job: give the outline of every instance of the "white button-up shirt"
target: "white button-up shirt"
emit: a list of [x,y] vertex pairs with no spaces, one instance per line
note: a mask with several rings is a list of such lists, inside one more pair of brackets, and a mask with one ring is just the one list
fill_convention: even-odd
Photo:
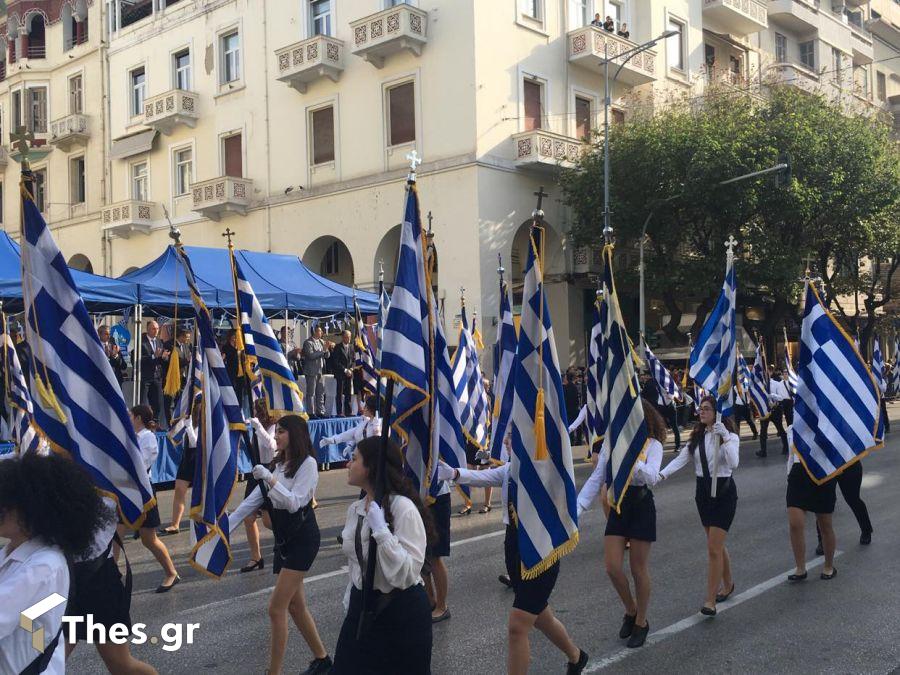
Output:
[[261,464],[268,465],[273,459],[276,451],[275,430],[275,424],[265,428],[258,419],[254,417],[250,419],[258,441],[259,454]]
[[342,451],[345,456],[349,457],[356,445],[366,438],[381,435],[382,426],[380,417],[374,417],[363,420],[356,426],[333,437],[332,438],[335,444],[341,444],[346,443],[347,447]]
[[[739,436],[730,432],[728,440],[720,442],[719,451],[719,460],[716,472],[717,477],[730,477],[739,464]],[[696,477],[702,477],[703,473],[700,453],[702,452],[707,459],[710,475],[712,476],[714,461],[712,430],[707,428],[702,442],[698,444],[693,455]],[[688,464],[691,458],[689,447],[690,443],[686,443],[681,449],[679,453],[661,472],[662,477],[667,478]]]
[[[658,481],[663,452],[663,445],[657,440],[651,437],[647,443],[645,460],[638,459],[635,463],[632,477],[631,486],[654,486]],[[578,494],[577,501],[579,507],[583,510],[589,510],[595,502],[605,480],[607,463],[609,458],[609,442],[604,438],[600,455],[596,466]]]
[[143,429],[137,433],[137,439],[146,470],[149,473],[153,464],[158,456],[159,450],[158,440],[155,434],[148,429]]
[[[274,508],[285,510],[292,514],[309,504],[314,496],[318,480],[318,469],[316,461],[312,456],[308,456],[303,462],[292,477],[285,476],[283,464],[278,464],[273,474],[277,482],[267,493]],[[231,532],[248,516],[254,513],[263,506],[263,498],[258,485],[229,516],[229,525]]]
[[791,397],[786,385],[783,380],[770,379],[769,388],[769,394],[771,399],[777,402],[790,399]]
[[[56,547],[47,545],[37,538],[23,543],[10,552],[8,544],[0,553],[0,673],[19,673],[40,655],[32,646],[32,634],[20,627],[20,613],[55,592],[67,599],[69,591],[69,570],[63,553]],[[67,603],[62,603],[34,621],[44,630],[44,645],[48,645],[58,634]],[[65,675],[65,638],[63,634],[57,645],[45,673],[52,675]]]

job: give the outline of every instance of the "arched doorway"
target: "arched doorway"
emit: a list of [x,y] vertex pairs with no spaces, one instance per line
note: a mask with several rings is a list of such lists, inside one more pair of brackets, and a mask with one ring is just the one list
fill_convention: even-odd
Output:
[[75,254],[68,260],[68,267],[73,269],[90,273],[93,273],[93,269],[92,264],[86,255],[80,254]]
[[132,267],[129,267],[123,272],[121,276],[124,276],[132,273],[138,270],[139,268],[135,266],[130,266]]
[[317,274],[337,283],[347,286],[353,286],[355,277],[352,257],[347,246],[339,239],[329,235],[318,238],[311,243],[302,257],[303,263]]
[[[374,263],[374,272],[373,277],[377,282],[380,266],[383,265],[385,287],[390,293],[395,281],[401,234],[401,225],[396,225],[385,234],[377,248]],[[432,287],[436,294],[438,286],[438,256],[436,248],[432,241],[430,246],[432,267]]]

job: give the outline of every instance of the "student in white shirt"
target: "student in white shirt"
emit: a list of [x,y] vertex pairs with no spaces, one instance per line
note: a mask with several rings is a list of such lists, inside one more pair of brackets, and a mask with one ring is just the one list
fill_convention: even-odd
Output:
[[60,675],[65,674],[64,647],[65,636],[60,633],[67,603],[63,602],[35,619],[33,630],[43,629],[45,651],[39,654],[32,646],[33,633],[20,628],[21,612],[56,592],[65,599],[69,596],[70,578],[67,560],[85,553],[91,545],[96,532],[103,527],[107,512],[88,474],[73,462],[53,454],[44,456],[30,453],[21,457],[0,462],[0,537],[10,541],[0,552],[0,673],[45,673]]
[[[604,440],[597,464],[579,493],[577,500],[579,519],[582,513],[591,508],[599,494],[608,518],[604,535],[604,556],[606,571],[625,608],[623,622],[618,634],[620,639],[628,639],[627,646],[633,648],[642,647],[649,632],[648,612],[651,584],[649,569],[649,558],[651,546],[656,539],[656,511],[654,497],[650,488],[656,484],[662,459],[663,447],[667,433],[665,422],[654,406],[642,397],[642,405],[650,437],[643,456],[635,462],[631,482],[620,502],[618,511],[608,506],[606,476],[610,453],[609,440]],[[629,565],[634,585],[633,595],[624,566],[626,543],[630,543]]]
[[[700,612],[707,616],[716,616],[716,603],[725,601],[735,591],[730,559],[725,543],[726,537],[735,515],[738,495],[732,474],[739,464],[739,440],[730,417],[716,422],[716,397],[706,395],[700,402],[698,409],[699,421],[692,432],[688,443],[682,447],[677,457],[662,470],[659,478],[666,479],[693,460],[696,477],[695,500],[700,518],[707,535],[708,573],[706,598]],[[716,497],[710,496],[714,470],[716,481]],[[713,451],[717,436],[719,444],[718,456]]]
[[304,591],[304,579],[318,553],[320,542],[320,533],[314,510],[311,506],[318,480],[318,471],[306,420],[296,415],[288,415],[279,419],[275,429],[276,450],[273,471],[258,463],[252,470],[258,484],[229,517],[229,528],[232,532],[246,518],[262,509],[268,513],[275,539],[272,570],[278,576],[269,604],[269,616],[272,632],[268,673],[282,674],[288,635],[288,613],[302,634],[314,657],[309,666],[301,675],[314,675],[328,672],[332,662],[320,638],[314,621],[307,607]]
[[[431,611],[421,574],[428,542],[434,535],[430,513],[422,504],[413,486],[404,473],[402,453],[393,441],[387,441],[384,465],[385,475],[380,477],[384,488],[381,505],[375,501],[378,459],[381,451],[382,438],[369,437],[358,444],[347,466],[347,484],[362,489],[366,495],[349,506],[343,534],[342,550],[347,557],[349,582],[343,603],[347,612],[339,635],[332,675],[355,675],[362,672],[371,675],[425,675],[431,673],[432,630]],[[357,631],[362,610],[362,587],[367,567],[370,536],[378,543],[372,603],[375,614],[358,638]]]
[[[256,401],[255,410],[256,416],[250,419],[253,435],[251,451],[253,464],[261,464],[269,469],[275,455],[276,449],[275,433],[276,429],[276,419],[270,415],[265,399],[260,399]],[[256,522],[259,515],[258,511],[247,516],[244,521],[250,555],[250,563],[240,568],[241,574],[264,568],[264,560],[261,552],[259,530]],[[258,484],[258,480],[251,475],[246,481],[245,498],[249,497]]]
[[768,427],[770,422],[774,424],[778,435],[782,443],[782,454],[788,454],[788,443],[784,423],[785,418],[789,426],[793,422],[793,409],[792,398],[782,377],[781,370],[769,365],[770,379],[768,385],[768,394],[771,405],[770,413],[765,417],[761,418],[759,435],[760,441],[760,450],[755,454],[759,457],[767,457],[767,449]]
[[349,459],[355,446],[364,439],[368,437],[377,437],[381,435],[381,418],[377,416],[377,398],[373,394],[367,397],[361,413],[365,419],[353,428],[334,436],[321,438],[318,446],[323,449],[329,445],[347,444],[341,453]]
[[[181,581],[167,548],[157,535],[157,529],[161,524],[158,507],[156,503],[147,514],[139,530],[139,535],[142,543],[153,555],[162,568],[165,574],[162,583],[156,588],[156,593],[164,593],[169,591]],[[131,408],[131,415],[139,446],[148,475],[158,455],[158,441],[154,432],[156,424],[151,408],[146,405],[138,405]]]
[[170,526],[159,530],[159,535],[164,536],[178,534],[180,530],[180,525],[185,509],[185,500],[188,488],[192,486],[196,465],[196,449],[199,423],[200,405],[195,405],[190,418],[186,424],[182,444],[182,456],[177,471],[173,495],[172,519]]

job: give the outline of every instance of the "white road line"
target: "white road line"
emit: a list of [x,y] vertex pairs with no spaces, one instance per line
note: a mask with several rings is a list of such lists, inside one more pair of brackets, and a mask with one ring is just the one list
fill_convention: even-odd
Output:
[[[720,614],[756,597],[769,590],[785,583],[786,576],[795,572],[792,567],[790,570],[752,587],[717,607]],[[652,633],[648,635],[644,649],[710,619],[699,612],[693,615]],[[632,655],[640,653],[643,649],[630,649],[626,647],[608,656],[596,661],[590,662],[583,672],[588,673],[596,672],[619,662]],[[817,557],[809,562],[807,566],[808,571],[824,563],[824,557]],[[841,555],[842,551],[835,551],[835,557]]]
[[[220,600],[184,609],[176,614],[180,616],[208,610],[238,601],[269,594],[274,589],[274,585],[248,593],[231,597],[224,600]],[[505,529],[451,542],[451,547],[472,543],[499,536],[505,534]],[[307,584],[347,574],[348,569],[346,565],[337,570],[308,577],[304,579],[304,584]]]

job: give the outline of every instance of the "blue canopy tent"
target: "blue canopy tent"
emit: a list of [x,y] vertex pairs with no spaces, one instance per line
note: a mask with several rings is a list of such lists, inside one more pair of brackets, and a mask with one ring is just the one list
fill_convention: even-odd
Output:
[[[235,254],[243,271],[254,290],[264,310],[271,313],[287,311],[312,316],[326,316],[343,313],[352,314],[354,293],[351,288],[332,282],[310,271],[297,256],[236,250]],[[137,285],[137,302],[158,312],[169,312],[177,305],[180,310],[192,311],[192,304],[183,270],[176,257],[174,249],[171,245],[158,258],[145,266],[121,277],[119,280]],[[227,249],[185,246],[201,295],[210,308],[234,310],[235,303],[231,267]],[[378,296],[372,293],[357,291],[356,297],[363,313],[372,314],[378,311]]]
[[[135,305],[138,301],[138,291],[136,286],[130,282],[106,277],[72,269],[71,274],[88,309],[92,311],[107,311],[118,310]],[[22,279],[20,246],[4,231],[0,230],[0,297],[6,311],[15,312],[22,310]]]

